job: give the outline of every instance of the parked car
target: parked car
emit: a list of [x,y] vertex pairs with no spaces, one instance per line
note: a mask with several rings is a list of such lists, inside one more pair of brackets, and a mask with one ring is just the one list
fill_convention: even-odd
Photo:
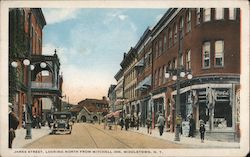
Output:
[[67,133],[71,134],[72,128],[73,123],[71,118],[72,116],[70,112],[55,112],[53,115],[53,121],[51,125],[52,127],[52,132],[50,133],[54,134],[58,132],[59,131],[61,133],[67,132]]

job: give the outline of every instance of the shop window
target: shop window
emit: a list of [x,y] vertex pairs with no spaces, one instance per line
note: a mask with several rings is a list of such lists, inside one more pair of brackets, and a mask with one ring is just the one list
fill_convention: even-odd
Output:
[[224,19],[224,8],[216,8],[215,11],[215,19],[218,20]]
[[229,19],[232,20],[236,20],[236,8],[229,8]]
[[211,21],[211,8],[204,8],[203,11],[203,20],[204,22]]
[[216,102],[214,110],[214,128],[221,129],[229,127],[232,127],[232,108],[229,103],[230,102]]
[[190,9],[187,13],[186,20],[186,32],[190,32],[191,30],[191,11]]
[[188,50],[186,54],[186,70],[190,70],[191,68],[191,50]]
[[200,16],[201,18],[200,10],[202,9],[198,8],[196,10],[196,25],[200,24]]
[[201,58],[203,58],[202,63],[202,67],[205,68],[209,68],[210,66],[210,42],[206,42],[203,44],[202,53],[203,57]]
[[224,41],[220,40],[221,41],[216,41],[215,44],[215,66],[218,67],[223,67],[224,63]]

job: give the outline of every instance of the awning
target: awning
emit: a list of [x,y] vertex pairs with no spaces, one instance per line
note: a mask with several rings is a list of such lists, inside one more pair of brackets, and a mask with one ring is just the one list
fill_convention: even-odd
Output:
[[149,76],[145,78],[145,79],[140,82],[139,83],[135,89],[137,90],[141,90],[146,89],[151,86],[151,75],[149,75]]
[[142,58],[138,63],[137,62],[135,66],[139,67],[144,66],[144,58]]

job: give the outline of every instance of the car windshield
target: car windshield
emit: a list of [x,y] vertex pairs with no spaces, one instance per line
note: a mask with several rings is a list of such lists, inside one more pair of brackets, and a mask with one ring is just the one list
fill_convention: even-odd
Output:
[[57,119],[69,119],[71,117],[70,114],[54,114],[54,118]]

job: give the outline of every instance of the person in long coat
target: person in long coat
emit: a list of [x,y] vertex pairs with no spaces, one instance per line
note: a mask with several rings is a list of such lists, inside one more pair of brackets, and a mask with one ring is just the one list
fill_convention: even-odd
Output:
[[157,122],[159,130],[160,136],[162,136],[165,123],[165,119],[161,113],[160,113],[158,117]]
[[124,124],[124,120],[122,116],[120,119],[120,123],[119,123],[121,127],[121,130],[123,130]]
[[152,133],[152,129],[151,131],[152,127],[152,120],[149,118],[148,117],[146,121],[147,129],[147,133],[150,134]]
[[17,129],[19,122],[19,121],[16,115],[13,111],[12,103],[11,105],[9,102],[9,148],[12,148],[12,144],[15,137],[16,137],[15,132],[16,128]]
[[128,116],[126,116],[125,121],[125,130],[128,130],[130,121],[130,117]]
[[193,120],[193,116],[191,113],[189,121],[189,137],[194,137],[195,123],[194,118]]

